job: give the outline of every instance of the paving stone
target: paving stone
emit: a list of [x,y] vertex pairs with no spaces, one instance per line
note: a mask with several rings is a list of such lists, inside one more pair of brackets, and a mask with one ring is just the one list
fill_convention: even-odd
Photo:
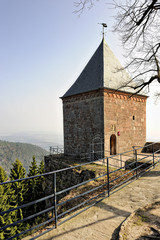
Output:
[[[107,240],[111,239],[116,240],[118,239],[114,238],[115,230],[131,213],[137,209],[155,201],[160,200],[160,191],[159,187],[160,181],[160,164],[153,169],[142,177],[128,185],[122,189],[91,208],[72,219],[55,229],[39,238],[39,240],[50,240],[54,239],[59,240]],[[29,240],[28,236],[25,240]]]

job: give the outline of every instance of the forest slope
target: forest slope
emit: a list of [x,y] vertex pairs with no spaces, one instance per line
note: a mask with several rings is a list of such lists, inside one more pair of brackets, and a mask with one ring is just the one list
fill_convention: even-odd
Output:
[[31,144],[25,143],[19,143],[4,141],[0,140],[0,165],[9,173],[11,166],[12,168],[12,163],[18,158],[26,169],[28,172],[28,168],[32,160],[33,154],[35,157],[37,162],[39,163],[39,162],[45,157],[43,156],[48,154],[48,152],[40,147]]

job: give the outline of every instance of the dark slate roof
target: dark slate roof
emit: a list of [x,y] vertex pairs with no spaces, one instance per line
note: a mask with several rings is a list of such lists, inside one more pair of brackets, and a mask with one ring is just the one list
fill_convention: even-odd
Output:
[[93,55],[80,75],[74,83],[69,89],[63,96],[62,98],[82,93],[103,88],[107,88],[116,90],[119,89],[119,90],[132,93],[134,92],[134,90],[130,88],[127,90],[127,88],[120,87],[131,80],[128,74],[125,70],[121,71],[118,71],[118,69],[123,69],[123,68],[119,61],[106,43],[104,39],[103,39],[99,46]]

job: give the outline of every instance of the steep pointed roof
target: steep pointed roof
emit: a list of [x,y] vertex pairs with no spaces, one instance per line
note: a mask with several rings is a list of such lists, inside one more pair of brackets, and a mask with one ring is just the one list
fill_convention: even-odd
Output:
[[119,89],[122,91],[133,93],[134,91],[131,89],[127,90],[126,88],[120,88],[125,83],[131,80],[128,74],[125,70],[121,71],[118,71],[118,69],[123,69],[123,68],[119,61],[113,53],[103,38],[102,41],[97,49],[83,70],[80,75],[74,83],[69,89],[63,96],[62,98],[82,93],[86,92],[103,88],[112,89],[116,90]]

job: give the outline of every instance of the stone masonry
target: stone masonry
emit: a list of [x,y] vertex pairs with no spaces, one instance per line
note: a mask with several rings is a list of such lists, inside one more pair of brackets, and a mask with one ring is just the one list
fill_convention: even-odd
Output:
[[[94,159],[98,151],[102,152],[101,157],[111,155],[133,149],[132,146],[143,146],[146,141],[146,103],[147,97],[142,91],[135,95],[133,85],[132,88],[124,88],[125,82],[132,82],[128,74],[125,70],[117,71],[117,69],[121,69],[123,68],[113,53],[108,46],[103,38],[101,43],[76,81],[62,97],[63,105],[64,129],[64,153],[67,154],[78,155],[81,153],[89,153],[93,152]],[[100,144],[98,146],[98,140]]]
[[[132,146],[142,146],[145,144],[146,134],[146,96],[138,96],[128,97],[131,96],[127,93],[117,91],[116,93],[110,90],[101,90],[97,91],[94,91],[66,98],[63,101],[64,127],[64,144],[65,154],[73,154],[77,155],[83,152],[86,153],[91,151],[91,145],[96,137],[104,141],[104,155],[110,155],[110,138],[113,133],[116,137],[116,152],[118,153],[126,151],[132,149]],[[118,137],[118,131],[121,134]]]
[[[110,153],[110,138],[113,133],[116,137],[116,142],[117,154],[132,149],[132,146],[144,146],[146,139],[146,97],[137,95],[132,97],[127,93],[116,91],[118,92],[108,91],[105,90],[104,95],[104,128],[105,150],[106,152]],[[119,132],[119,137],[118,135]]]
[[64,127],[64,146],[65,154],[73,154],[77,155],[81,153],[88,153],[91,151],[90,146],[94,137],[99,136],[103,137],[103,128],[104,124],[103,117],[103,92],[99,91],[95,91],[86,94],[82,94],[77,96],[70,97],[63,100],[63,105]]

